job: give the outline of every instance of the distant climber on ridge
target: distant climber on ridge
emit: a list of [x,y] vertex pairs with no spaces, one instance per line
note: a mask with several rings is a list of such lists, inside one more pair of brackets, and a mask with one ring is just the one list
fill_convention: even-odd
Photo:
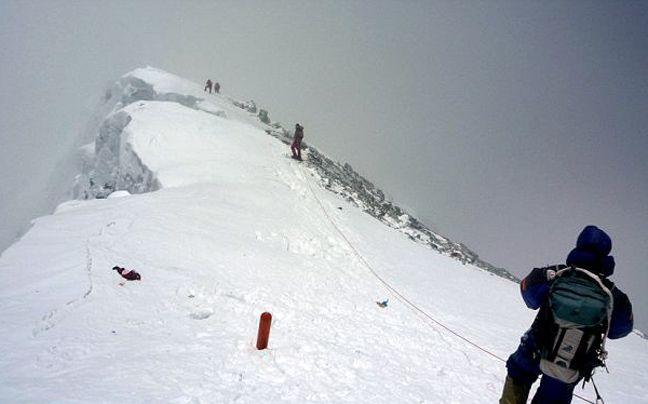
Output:
[[212,83],[211,79],[208,79],[205,86],[204,91],[209,91],[209,93],[212,93]]
[[297,122],[295,130],[293,141],[291,145],[292,158],[302,161],[301,152],[301,143],[304,136],[303,130],[304,128]]

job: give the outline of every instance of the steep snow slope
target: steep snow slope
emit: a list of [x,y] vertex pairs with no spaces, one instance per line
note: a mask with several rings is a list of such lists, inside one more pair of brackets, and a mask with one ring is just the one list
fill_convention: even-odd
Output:
[[[125,76],[109,98],[115,102],[88,157],[88,166],[79,180],[79,195],[108,197],[63,203],[54,214],[35,220],[31,230],[0,257],[0,402],[137,403],[494,403],[498,399],[505,372],[503,362],[535,315],[523,307],[516,284],[419,244],[319,186],[318,173],[289,158],[286,146],[265,133],[267,126],[218,95],[204,95],[200,86],[149,67]],[[599,373],[597,383],[608,403],[648,403],[648,378],[643,371],[648,357],[647,342],[633,334],[624,340],[609,342],[611,374]],[[269,310],[274,316],[268,351],[254,350],[259,314]],[[115,265],[138,269],[143,281],[126,283],[111,269]],[[143,101],[126,102],[136,90],[155,88]],[[380,309],[374,301],[390,298],[388,308]],[[578,394],[593,401],[590,387]]]

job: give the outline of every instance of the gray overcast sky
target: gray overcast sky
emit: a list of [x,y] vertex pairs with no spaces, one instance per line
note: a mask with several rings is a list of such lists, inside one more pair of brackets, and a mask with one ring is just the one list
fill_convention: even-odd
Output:
[[51,202],[32,197],[44,191],[54,194],[49,176],[91,116],[106,85],[135,68],[152,65],[201,83],[209,77],[221,83],[222,93],[236,99],[253,99],[287,128],[300,121],[305,127],[306,140],[333,158],[348,163],[390,195],[392,199],[444,235],[469,246],[488,261],[523,277],[532,267],[563,261],[581,229],[588,224],[600,225],[613,237],[617,271],[613,278],[633,299],[640,328],[648,330],[648,240],[648,183],[648,1],[413,0],[409,1],[252,1],[0,0],[0,83],[3,90],[0,106],[0,202],[2,209],[2,248],[31,217],[49,212]]

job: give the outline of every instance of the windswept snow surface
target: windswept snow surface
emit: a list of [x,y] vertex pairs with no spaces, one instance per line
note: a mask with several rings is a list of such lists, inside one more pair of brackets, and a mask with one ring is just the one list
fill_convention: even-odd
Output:
[[[0,257],[0,403],[406,403],[497,403],[506,371],[503,361],[514,349],[535,313],[525,308],[515,284],[413,242],[319,186],[319,178],[306,165],[288,158],[289,148],[264,132],[264,124],[219,95],[204,94],[201,86],[148,67],[125,76],[150,84],[156,96],[126,104],[117,101],[107,120],[119,113],[129,115],[128,124],[110,133],[112,146],[93,157],[108,159],[120,168],[110,175],[97,162],[83,174],[125,178],[146,172],[155,186],[140,195],[118,186],[111,198],[69,201],[59,206],[54,214],[35,220],[29,232]],[[595,380],[607,403],[648,403],[648,342],[634,334],[622,340],[608,342],[610,373],[598,372]],[[259,317],[265,310],[273,314],[269,350],[255,350]],[[143,280],[124,283],[112,267],[116,265],[139,271]],[[592,386],[576,392],[586,400],[595,401]],[[381,309],[375,302],[388,298],[389,306]],[[189,96],[161,98],[162,93]]]

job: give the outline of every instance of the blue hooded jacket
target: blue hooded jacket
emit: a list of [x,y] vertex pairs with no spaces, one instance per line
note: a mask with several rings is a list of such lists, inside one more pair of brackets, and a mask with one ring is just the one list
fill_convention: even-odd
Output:
[[633,327],[633,319],[632,306],[626,294],[617,288],[607,277],[613,274],[615,265],[614,257],[609,255],[612,245],[610,237],[602,230],[595,226],[585,226],[578,238],[577,245],[567,256],[566,265],[558,265],[542,268],[534,268],[528,276],[521,281],[521,293],[527,307],[536,310],[547,302],[551,280],[547,276],[547,270],[558,271],[569,266],[582,268],[599,275],[605,285],[613,294],[613,312],[608,337],[612,339],[621,338],[629,334]]

